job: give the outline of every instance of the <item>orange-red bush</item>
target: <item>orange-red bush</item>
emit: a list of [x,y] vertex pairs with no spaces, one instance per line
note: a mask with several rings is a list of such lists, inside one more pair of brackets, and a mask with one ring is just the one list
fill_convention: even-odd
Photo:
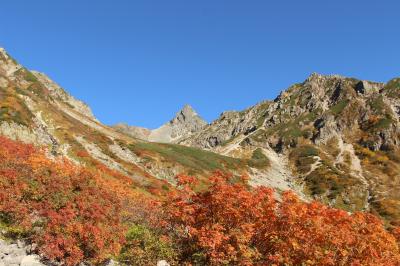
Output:
[[327,207],[319,203],[305,203],[301,201],[292,193],[288,192],[284,194],[280,203],[274,199],[272,190],[264,188],[259,188],[251,190],[241,183],[231,184],[229,176],[221,173],[217,173],[210,178],[211,186],[208,191],[198,192],[193,191],[193,183],[195,179],[185,176],[178,176],[178,184],[181,188],[180,192],[172,194],[165,204],[166,212],[166,228],[177,243],[181,252],[181,263],[198,263],[210,265],[230,264],[237,265],[394,265],[400,265],[399,248],[394,236],[384,229],[382,222],[372,215],[364,213],[356,213],[351,215],[343,211]]
[[[140,261],[158,261],[158,254],[166,254],[173,258],[178,255],[180,263],[215,265],[227,264],[236,265],[400,265],[399,247],[400,229],[394,229],[391,233],[386,231],[379,219],[367,213],[349,214],[343,211],[327,207],[317,202],[303,203],[291,192],[284,193],[279,202],[275,199],[273,190],[263,187],[251,189],[246,186],[245,181],[233,183],[230,175],[217,172],[209,179],[211,184],[206,191],[195,191],[196,178],[183,175],[178,176],[178,190],[173,190],[161,206],[138,195],[131,189],[133,181],[127,177],[100,164],[94,170],[78,167],[63,159],[49,160],[44,153],[30,145],[22,144],[0,137],[0,221],[21,228],[48,258],[69,265],[75,265],[84,260],[98,263],[110,255],[117,255],[125,241],[126,227],[131,225],[129,245],[124,248],[125,258],[141,253]],[[168,239],[163,245],[153,245],[157,239]]]
[[20,144],[0,136],[0,217],[4,222],[21,227],[39,246],[39,250],[52,260],[60,261],[68,265],[75,265],[84,259],[96,262],[100,261],[110,254],[117,254],[123,241],[124,229],[121,222],[122,201],[115,193],[101,182],[102,178],[96,173],[83,168],[75,166],[65,160],[58,160],[52,161],[45,157],[44,153],[30,145]]

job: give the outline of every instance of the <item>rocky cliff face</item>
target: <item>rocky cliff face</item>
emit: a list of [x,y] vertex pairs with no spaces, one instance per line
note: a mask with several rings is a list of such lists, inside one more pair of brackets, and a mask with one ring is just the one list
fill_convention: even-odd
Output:
[[92,111],[88,105],[70,95],[62,88],[58,84],[53,81],[46,75],[42,73],[35,71],[30,71],[48,90],[53,99],[60,101],[66,104],[80,114],[89,118],[92,120],[97,121],[97,120],[93,114]]
[[[240,112],[225,112],[213,123],[189,138],[181,140],[180,143],[188,145],[211,149],[218,146],[222,146],[231,139],[240,135],[259,135],[261,129],[268,131],[265,136],[269,145],[279,152],[296,144],[297,137],[303,136],[312,140],[317,143],[324,143],[333,135],[341,135],[346,131],[351,131],[355,127],[368,133],[373,133],[367,130],[367,120],[371,118],[381,119],[377,125],[380,132],[380,139],[375,142],[375,150],[391,146],[398,146],[398,109],[399,102],[390,86],[397,83],[395,79],[387,84],[363,81],[337,76],[324,76],[313,73],[305,82],[295,85],[284,91],[273,101],[266,101]],[[384,137],[389,134],[393,134],[389,137]],[[350,113],[354,111],[360,112]],[[257,134],[253,132],[257,130]]]
[[126,134],[139,139],[146,140],[154,142],[171,143],[175,143],[184,138],[190,137],[192,134],[197,132],[204,128],[207,124],[194,110],[190,105],[185,105],[182,110],[179,111],[172,120],[171,120],[157,129],[151,130],[145,128],[130,126],[123,124],[118,124],[114,126],[115,129]]
[[291,86],[288,90],[284,91],[273,101],[266,101],[240,112],[225,112],[217,120],[192,136],[182,140],[181,144],[208,149],[227,155],[241,157],[250,148],[272,149],[289,163],[283,171],[290,171],[302,185],[307,194],[333,205],[350,210],[368,209],[385,217],[392,222],[396,223],[400,221],[400,194],[396,190],[400,185],[400,125],[399,121],[400,109],[400,79],[394,79],[385,84],[342,77],[336,75],[326,76],[313,73],[305,82]]

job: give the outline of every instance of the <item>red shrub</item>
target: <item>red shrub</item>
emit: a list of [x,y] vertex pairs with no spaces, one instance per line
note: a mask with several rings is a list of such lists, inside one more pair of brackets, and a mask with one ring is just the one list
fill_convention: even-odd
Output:
[[[317,202],[305,203],[289,192],[283,194],[281,202],[276,201],[272,190],[264,187],[250,189],[242,182],[233,183],[230,175],[217,172],[209,179],[211,184],[207,191],[194,191],[196,181],[194,177],[183,175],[177,177],[178,190],[173,190],[161,205],[136,193],[131,188],[134,184],[131,179],[98,163],[95,171],[78,167],[63,159],[53,161],[48,159],[43,152],[30,145],[20,144],[0,136],[0,221],[22,228],[31,239],[48,258],[69,265],[75,265],[84,260],[96,263],[111,255],[117,255],[125,240],[126,225],[145,225],[132,228],[148,228],[140,234],[134,230],[133,239],[129,246],[146,257],[146,249],[153,250],[152,257],[166,248],[162,245],[154,249],[153,242],[162,233],[166,234],[179,254],[181,264],[188,263],[214,265],[228,264],[233,265],[400,265],[399,244],[400,230],[386,231],[378,218],[366,213],[349,214],[343,211],[327,207]],[[147,234],[147,240],[135,238]],[[148,243],[144,247],[134,243]]]
[[39,248],[48,258],[66,263],[68,265],[74,265],[85,259],[95,262],[101,261],[110,254],[117,254],[123,241],[124,229],[121,223],[122,200],[108,187],[99,174],[74,165],[64,160],[51,161],[45,157],[44,153],[28,145],[16,143],[0,136],[0,218],[11,224],[18,225],[31,235],[31,240],[39,244]]
[[278,203],[274,199],[272,190],[264,188],[259,188],[251,190],[241,183],[231,184],[228,176],[221,173],[217,173],[210,178],[211,186],[209,190],[202,192],[194,192],[192,184],[193,178],[185,176],[178,176],[178,183],[182,190],[177,193],[172,193],[169,199],[165,202],[166,216],[166,228],[174,239],[181,251],[181,263],[203,263],[209,265],[231,264],[236,265],[391,265],[400,265],[399,247],[394,236],[384,229],[382,222],[372,215],[364,213],[358,213],[351,215],[343,211],[327,207],[319,203],[305,203],[301,201],[292,193],[288,192],[283,195],[282,202]]

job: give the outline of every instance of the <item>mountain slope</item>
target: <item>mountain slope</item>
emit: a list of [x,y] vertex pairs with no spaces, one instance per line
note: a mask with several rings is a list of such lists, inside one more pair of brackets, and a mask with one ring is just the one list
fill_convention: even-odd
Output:
[[[79,164],[84,164],[90,167],[96,167],[100,163],[111,169],[116,170],[132,178],[139,185],[136,187],[148,190],[159,190],[168,189],[170,183],[174,183],[174,177],[180,173],[195,174],[203,181],[203,185],[207,183],[206,177],[213,171],[219,169],[232,172],[236,175],[241,175],[249,172],[252,160],[232,158],[201,149],[169,144],[150,143],[133,137],[114,128],[103,125],[95,118],[87,105],[71,96],[44,74],[28,70],[19,64],[3,49],[0,52],[0,134],[25,142],[44,146],[49,149],[49,156],[65,156]],[[170,139],[189,134],[205,125],[204,121],[187,105],[177,116],[163,127],[168,129],[168,136],[159,133],[166,130],[155,130],[152,134],[152,140]]]
[[400,125],[399,121],[400,111],[400,79],[394,79],[385,84],[342,77],[337,75],[325,76],[313,73],[306,81],[292,86],[273,101],[266,101],[240,112],[226,112],[218,119],[191,137],[184,139],[180,143],[185,145],[203,148],[239,158],[247,157],[248,150],[260,148],[272,151],[284,160],[288,162],[287,166],[282,166],[278,172],[290,172],[296,181],[302,185],[306,194],[347,210],[369,210],[380,215],[395,224],[400,222]]
[[[132,133],[129,126],[108,127],[100,123],[93,115],[89,107],[71,96],[44,74],[28,70],[19,64],[2,49],[0,53],[0,134],[26,142],[48,147],[49,157],[66,156],[77,163],[92,167],[98,167],[99,163],[132,178],[139,189],[151,192],[161,193],[169,188],[178,172],[196,175],[201,180],[200,187],[207,187],[207,175],[218,169],[231,172],[235,175],[249,174],[249,184],[254,186],[263,185],[274,187],[279,191],[293,189],[304,199],[314,198],[349,211],[368,210],[383,217],[391,224],[400,223],[400,159],[399,155],[400,131],[399,119],[400,111],[400,79],[395,79],[385,84],[342,77],[313,74],[305,81],[292,86],[273,101],[265,101],[240,112],[224,112],[219,119],[208,125],[201,119],[191,107],[187,106],[168,123],[153,131],[135,127],[136,133]],[[166,142],[177,142],[178,144],[150,142],[146,140]]]

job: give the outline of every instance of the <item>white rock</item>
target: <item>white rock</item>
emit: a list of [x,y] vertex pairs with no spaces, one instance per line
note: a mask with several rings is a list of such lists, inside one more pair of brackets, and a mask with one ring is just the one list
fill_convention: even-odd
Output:
[[41,263],[40,260],[39,256],[35,255],[28,255],[23,258],[20,264],[20,266],[43,266],[45,265]]
[[170,265],[167,261],[163,260],[161,260],[157,262],[157,266],[170,266]]
[[109,260],[105,266],[115,266],[119,265],[118,262],[115,261],[111,259],[112,260]]
[[20,240],[17,240],[17,244],[18,248],[24,248],[25,247],[24,243]]
[[[13,257],[15,256],[7,256],[1,261],[6,265],[10,265],[15,264],[19,265],[23,258],[23,256]],[[29,265],[24,265],[27,266]]]

